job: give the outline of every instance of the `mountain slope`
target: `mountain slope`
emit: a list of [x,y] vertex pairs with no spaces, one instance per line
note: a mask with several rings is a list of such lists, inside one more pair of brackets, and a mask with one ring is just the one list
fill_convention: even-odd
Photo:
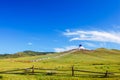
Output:
[[[100,48],[101,49],[91,50],[72,50],[64,52],[51,54],[42,55],[32,56],[21,57],[15,58],[1,59],[0,64],[2,65],[1,68],[1,69],[5,70],[4,69],[22,68],[31,67],[33,64],[36,67],[44,68],[48,68],[53,69],[53,68],[64,69],[71,69],[71,65],[72,66],[74,65],[77,70],[78,67],[78,69],[98,71],[99,69],[99,71],[103,71],[108,70],[114,72],[112,71],[120,72],[120,51],[118,50],[112,50]],[[36,60],[38,61],[33,61]],[[4,67],[5,66],[7,67]]]
[[33,56],[44,55],[52,53],[55,53],[53,52],[40,52],[30,51],[26,50],[28,51],[18,52],[14,54],[0,54],[0,58],[2,59],[7,58],[15,58],[24,57]]
[[21,58],[15,58],[15,60],[19,60],[19,61],[23,60],[33,62],[40,62],[44,61],[42,62],[46,61],[50,63],[50,62],[55,63],[53,62],[57,63],[66,64],[70,65],[68,64],[72,65],[70,64],[75,65],[80,65],[80,63],[82,63],[81,65],[91,65],[95,64],[93,65],[98,64],[117,64],[115,63],[119,64],[120,60],[120,51],[118,50],[113,50],[101,48],[94,50],[79,50],[75,49],[77,50],[72,50],[64,52],[52,54],[42,55],[38,56],[40,55],[36,56],[32,57],[33,56],[29,57],[30,56]]

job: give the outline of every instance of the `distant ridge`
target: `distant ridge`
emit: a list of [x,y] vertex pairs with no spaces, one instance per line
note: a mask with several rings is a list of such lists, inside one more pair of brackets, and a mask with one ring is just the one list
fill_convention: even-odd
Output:
[[[87,49],[84,50],[74,49],[62,52],[60,52],[60,56],[63,56],[69,54],[78,54],[80,53],[85,54],[83,53],[87,54],[85,53],[89,54],[98,53],[96,54],[100,53],[98,54],[105,54],[105,53],[109,54],[107,53],[112,54],[120,54],[120,50],[114,49],[98,48],[94,50],[85,50]],[[39,52],[27,50],[26,51],[14,53],[15,54],[0,54],[0,59],[11,58],[25,57],[32,56],[44,55],[49,54],[55,53],[56,52]],[[56,53],[56,54],[57,54],[58,53]]]
[[1,59],[6,58],[15,58],[22,57],[31,56],[44,55],[52,53],[55,53],[53,52],[39,52],[27,50],[26,51],[14,53],[15,54],[0,54],[0,57]]

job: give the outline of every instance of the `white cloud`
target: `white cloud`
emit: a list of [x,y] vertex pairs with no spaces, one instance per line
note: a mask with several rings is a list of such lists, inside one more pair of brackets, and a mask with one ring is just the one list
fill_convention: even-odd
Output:
[[59,52],[68,51],[69,50],[78,48],[78,46],[66,46],[68,47],[60,48],[54,48],[55,52]]
[[120,44],[120,33],[116,32],[112,32],[98,31],[85,31],[80,30],[76,31],[72,31],[74,32],[68,31],[70,32],[67,31],[63,33],[66,37],[67,36],[71,37],[70,41],[79,40],[83,40],[94,41],[107,42],[111,42]]
[[33,45],[33,43],[29,42],[28,43],[29,46]]
[[55,52],[62,52],[66,50],[63,48],[54,48]]
[[96,45],[92,43],[86,42],[82,43],[91,47],[96,47]]

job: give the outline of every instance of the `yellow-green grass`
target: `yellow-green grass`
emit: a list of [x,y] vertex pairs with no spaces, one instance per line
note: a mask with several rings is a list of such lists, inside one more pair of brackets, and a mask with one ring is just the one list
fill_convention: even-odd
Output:
[[[79,50],[70,54],[56,58],[51,58],[62,54],[66,54],[64,53],[60,53],[44,55],[39,56],[27,57],[17,58],[5,59],[1,59],[0,62],[0,71],[12,70],[15,69],[28,68],[33,66],[33,65],[38,68],[47,68],[51,69],[66,70],[71,70],[71,66],[75,65],[74,66],[75,69],[85,70],[99,72],[105,72],[107,69],[110,72],[120,72],[120,51],[113,50],[108,50],[100,49],[93,51],[79,51]],[[70,75],[58,75],[60,76],[54,75],[37,74],[35,75],[28,75],[10,74],[0,74],[1,79],[4,80],[119,80],[120,77],[104,78],[96,78],[98,77],[93,78],[80,76],[74,77],[72,77],[70,72],[65,72],[69,74],[70,74]],[[52,57],[49,59],[44,60],[37,62],[15,62],[18,60],[22,61],[31,60],[42,58],[46,58],[48,57]],[[89,74],[87,73],[80,73],[83,74]],[[78,74],[78,72],[75,72],[75,74]],[[47,72],[47,69],[46,71],[43,72]]]

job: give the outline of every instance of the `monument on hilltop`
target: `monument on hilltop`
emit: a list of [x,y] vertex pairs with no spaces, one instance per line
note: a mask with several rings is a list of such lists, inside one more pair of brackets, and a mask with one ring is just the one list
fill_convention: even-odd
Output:
[[85,49],[80,43],[79,48],[79,50],[85,50]]

